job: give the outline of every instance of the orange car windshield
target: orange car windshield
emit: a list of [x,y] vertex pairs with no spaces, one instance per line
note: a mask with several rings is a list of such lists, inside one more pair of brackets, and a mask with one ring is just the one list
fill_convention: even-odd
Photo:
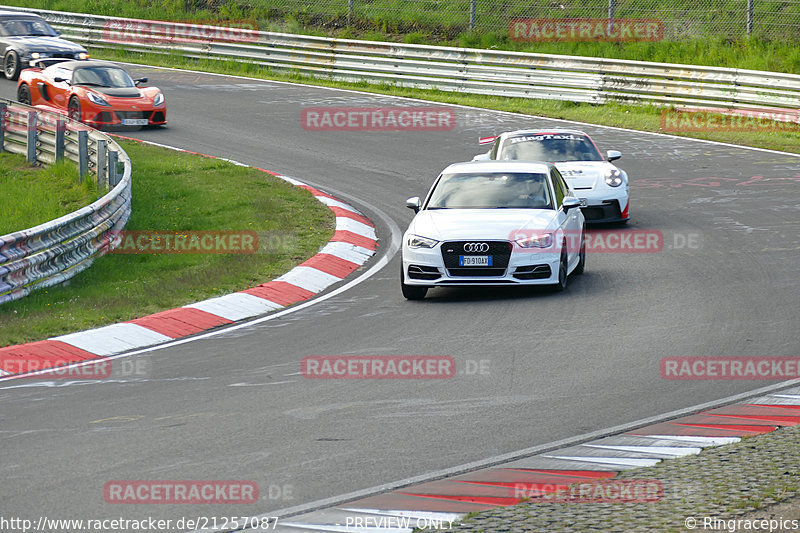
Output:
[[134,82],[126,71],[119,68],[107,67],[91,67],[74,70],[72,81],[72,85],[85,85],[112,88],[126,88],[135,86]]

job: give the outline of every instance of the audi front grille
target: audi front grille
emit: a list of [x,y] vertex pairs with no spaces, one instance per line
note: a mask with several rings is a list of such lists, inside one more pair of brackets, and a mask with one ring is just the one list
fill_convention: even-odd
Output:
[[[504,275],[510,259],[512,248],[511,242],[505,241],[473,240],[475,241],[448,241],[441,244],[441,251],[444,263],[449,275],[453,277],[498,277]],[[472,267],[459,265],[459,256],[492,256],[491,266],[478,266]]]

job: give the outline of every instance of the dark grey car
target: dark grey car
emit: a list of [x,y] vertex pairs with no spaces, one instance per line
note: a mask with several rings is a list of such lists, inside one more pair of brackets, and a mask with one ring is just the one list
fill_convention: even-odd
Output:
[[3,59],[2,69],[6,79],[17,80],[22,69],[27,68],[32,60],[43,58],[54,58],[87,59],[89,55],[84,47],[59,37],[59,33],[55,30],[40,16],[30,13],[10,11],[0,11],[0,53]]

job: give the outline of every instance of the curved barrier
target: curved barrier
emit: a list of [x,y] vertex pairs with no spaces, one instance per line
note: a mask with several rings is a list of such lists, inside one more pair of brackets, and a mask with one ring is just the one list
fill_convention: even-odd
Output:
[[0,99],[1,148],[7,151],[26,154],[30,162],[51,163],[62,158],[74,161],[80,168],[82,177],[88,172],[92,172],[99,186],[111,189],[107,194],[88,206],[54,220],[31,228],[0,236],[0,304],[21,298],[35,290],[63,282],[87,268],[119,240],[118,232],[123,229],[131,213],[131,165],[128,156],[116,142],[106,135],[59,115],[41,111],[29,106]]
[[278,70],[285,70],[346,81],[386,82],[400,85],[481,94],[563,100],[598,104],[613,102],[733,109],[764,108],[783,111],[800,108],[800,75],[716,67],[669,64],[600,58],[580,57],[325,38],[180,23],[140,20],[34,9],[25,9],[40,14],[69,38],[95,48],[112,48],[122,46],[130,50],[161,53],[178,53],[191,58],[242,61]]

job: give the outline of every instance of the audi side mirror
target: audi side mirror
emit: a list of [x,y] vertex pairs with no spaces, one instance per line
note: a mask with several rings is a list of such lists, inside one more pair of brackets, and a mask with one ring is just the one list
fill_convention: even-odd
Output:
[[407,199],[406,203],[406,207],[411,209],[416,213],[420,212],[419,211],[421,206],[421,202],[419,197],[412,197]]
[[491,155],[490,151],[485,153],[479,154],[473,157],[472,161],[482,161],[491,160]]
[[580,207],[581,203],[580,199],[573,197],[565,197],[562,202],[562,206],[565,212],[567,212],[571,209],[575,208]]
[[608,150],[607,153],[607,159],[609,162],[617,160],[621,158],[622,157],[622,153],[618,151],[614,150]]

